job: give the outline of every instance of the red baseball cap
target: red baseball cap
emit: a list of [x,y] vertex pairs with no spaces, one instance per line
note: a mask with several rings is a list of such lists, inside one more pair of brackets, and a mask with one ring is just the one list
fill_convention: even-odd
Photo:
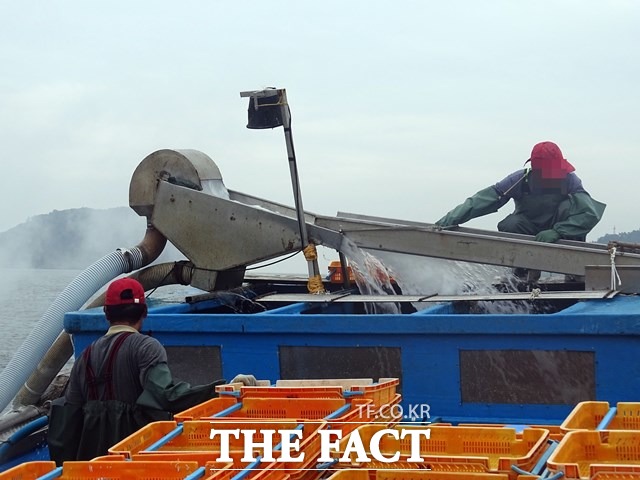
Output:
[[530,158],[532,169],[541,171],[542,178],[559,179],[563,179],[576,169],[564,158],[559,146],[552,142],[547,141],[536,144],[532,150]]
[[129,304],[145,304],[145,292],[141,283],[134,279],[130,278],[122,278],[112,282],[108,287],[106,292],[105,305],[110,306]]

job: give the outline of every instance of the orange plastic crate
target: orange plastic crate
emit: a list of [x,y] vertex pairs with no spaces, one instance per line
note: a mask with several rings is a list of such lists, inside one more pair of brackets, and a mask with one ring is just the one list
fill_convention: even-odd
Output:
[[378,383],[370,385],[354,385],[351,389],[351,393],[362,393],[362,397],[366,399],[371,399],[375,405],[380,406],[393,402],[396,396],[396,390],[400,380],[396,378],[390,378],[388,379],[381,379]]
[[[510,468],[514,465],[527,471],[534,467],[537,460],[546,449],[549,432],[543,429],[526,429],[519,435],[511,428],[443,426],[418,426],[401,424],[391,428],[397,430],[421,430],[430,432],[430,438],[420,437],[420,452],[423,462],[408,462],[411,452],[410,438],[396,440],[390,435],[383,436],[379,442],[380,452],[386,456],[391,456],[396,452],[401,452],[398,462],[388,463],[380,462],[367,455],[371,461],[364,463],[357,462],[355,453],[351,453],[349,462],[339,461],[340,466],[361,466],[365,468],[388,469],[392,468],[407,469],[427,469],[438,471],[492,473],[508,473],[513,479],[516,473]],[[358,433],[366,449],[375,433],[386,427],[378,425],[366,425],[355,430],[351,435]],[[349,441],[348,436],[339,443],[339,452],[331,454],[335,458],[342,457]]]
[[402,410],[395,410],[394,407],[400,403],[402,399],[401,394],[396,394],[392,400],[387,404],[380,406],[375,412],[373,416],[372,423],[377,423],[389,425],[393,425],[405,421],[413,421],[414,419],[403,418],[405,416],[399,416],[398,413],[402,413]]
[[185,411],[174,415],[174,420],[178,421],[207,419],[212,420],[229,407],[237,406],[238,408],[223,415],[222,419],[242,418],[263,419],[273,418],[278,419],[294,418],[315,420],[321,419],[333,413],[346,405],[345,400],[340,398],[331,399],[313,398],[294,399],[282,398],[247,398],[239,402],[228,402],[226,398],[214,398]]
[[61,475],[55,478],[61,480],[77,480],[98,479],[121,480],[182,480],[197,470],[200,466],[195,462],[174,461],[164,462],[157,462],[103,461],[94,462],[88,461],[72,461],[63,463]]
[[[241,460],[243,456],[243,452],[230,450],[229,454],[233,461],[221,472],[219,465],[225,462],[213,462],[211,459],[216,457],[220,453],[215,451],[189,451],[153,453],[153,452],[131,455],[132,462],[149,461],[173,461],[177,460],[184,461],[192,461],[205,468],[205,475],[203,478],[207,480],[225,480],[231,478],[248,469],[249,465]],[[259,464],[252,467],[244,478],[254,480],[286,480],[290,477],[290,473],[297,470],[286,469],[284,465],[280,462],[260,462]]]
[[318,479],[327,473],[327,470],[317,469],[309,469],[296,472],[291,472],[290,477],[289,475],[290,480],[316,480]]
[[612,473],[619,473],[636,474],[640,473],[640,432],[616,430],[609,431],[577,430],[568,433],[547,461],[548,469],[553,472],[563,472],[566,479],[590,479],[597,474]]
[[23,463],[0,473],[0,480],[34,480],[56,469],[56,464],[52,461],[32,461]]
[[[253,386],[249,387],[233,384],[218,386],[215,390],[224,395],[238,394],[242,400],[250,398],[343,398],[349,401],[357,398],[370,399],[376,407],[389,403],[395,399],[397,387],[399,383],[399,378],[381,378],[376,384],[370,379],[342,379],[328,380],[320,379],[312,380],[279,380],[275,386]],[[326,383],[333,381],[337,382],[334,386]]]
[[[260,465],[249,470],[243,478],[245,479],[258,480],[287,480],[289,476],[288,472],[281,469],[277,463],[266,463],[262,462]],[[210,462],[205,465],[205,472],[204,480],[226,480],[239,474],[246,469],[231,468],[222,470],[223,477],[220,476],[220,470],[218,470],[216,464]]]
[[126,461],[127,459],[128,458],[123,455],[105,455],[101,456],[95,457],[94,458],[89,461],[95,462],[98,461]]
[[[278,462],[282,467],[295,470],[308,468],[320,454],[320,438],[318,431],[327,427],[324,421],[273,420],[251,421],[229,420],[213,422],[206,421],[186,421],[180,425],[176,422],[156,422],[149,424],[109,449],[109,454],[124,455],[131,459],[135,454],[137,459],[144,455],[153,455],[156,460],[163,454],[171,454],[183,460],[193,460],[201,464],[218,459],[220,455],[221,441],[219,434],[211,438],[212,427],[222,430],[256,430],[253,442],[264,442],[261,430],[293,430],[301,427],[302,437],[299,442],[299,452],[305,452],[305,462]],[[244,455],[244,439],[241,434],[238,439],[231,436],[229,440],[230,457],[234,460],[234,466],[243,468],[248,465],[240,460]],[[258,447],[252,452],[254,459],[264,454],[264,448]],[[277,434],[273,436],[273,447],[281,440]],[[273,454],[276,458],[279,454],[274,450]],[[161,445],[156,444],[161,441]]]
[[[180,425],[174,421],[161,421],[151,423],[127,437],[109,449],[109,454],[124,455],[129,458],[132,454],[145,453],[179,452],[192,451],[204,451],[219,452],[221,442],[220,437],[210,438],[211,431],[215,425],[208,421],[186,421]],[[270,429],[275,430],[296,428],[298,424],[296,420],[272,421],[243,421],[226,420],[218,422],[218,429],[252,429],[259,430]],[[230,436],[229,449],[243,451],[244,447],[244,441],[242,437],[238,439]],[[150,449],[152,445],[171,433],[175,433],[174,438],[170,439],[156,449]],[[263,437],[257,434],[254,440],[262,441]],[[261,455],[263,451],[258,451],[255,455]],[[273,441],[278,442],[275,435]]]
[[590,480],[640,480],[640,473],[611,472],[600,472],[592,476]]
[[496,474],[463,472],[442,472],[422,470],[402,470],[398,469],[386,470],[381,469],[377,470],[359,469],[344,469],[336,472],[329,477],[328,480],[509,480],[508,474]]
[[[349,402],[341,398],[328,399],[324,398],[246,398],[241,402],[231,401],[227,398],[215,398],[175,415],[173,419],[177,421],[200,420],[205,420],[213,422],[235,420],[249,420],[264,419],[268,421],[275,419],[292,419],[315,420],[327,419],[330,428],[339,428],[345,433],[349,432],[358,426],[373,420],[376,414],[376,410],[369,399],[357,399]],[[228,407],[238,407],[233,410]]]
[[[544,429],[549,431],[549,439],[554,441],[559,442],[564,438],[566,432],[558,425],[535,425],[526,425],[525,428],[531,428]],[[461,423],[457,426],[466,426],[503,428],[505,427],[509,428],[510,426],[507,424],[492,424],[470,423]],[[449,426],[452,424],[448,424]]]
[[[586,401],[578,404],[561,425],[561,429],[565,432],[576,430],[595,430],[611,408],[609,402],[599,401]],[[640,402],[619,402],[616,406],[616,414],[605,428],[605,430],[640,430]]]
[[173,419],[178,422],[181,422],[191,420],[198,420],[204,417],[209,417],[216,413],[221,412],[239,403],[236,398],[228,396],[224,396],[222,397],[216,397],[201,403],[174,415]]

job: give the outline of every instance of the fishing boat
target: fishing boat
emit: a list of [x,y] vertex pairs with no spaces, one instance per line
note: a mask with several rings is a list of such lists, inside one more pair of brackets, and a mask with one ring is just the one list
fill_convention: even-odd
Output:
[[[109,281],[122,274],[136,278],[150,291],[162,285],[188,285],[196,289],[172,302],[151,302],[142,332],[155,337],[166,347],[174,376],[198,384],[247,372],[271,382],[334,379],[366,379],[365,384],[378,385],[395,378],[402,400],[394,410],[398,420],[450,424],[535,425],[560,426],[581,402],[605,402],[612,406],[640,399],[640,252],[636,245],[613,243],[607,245],[561,240],[553,244],[536,242],[530,236],[456,227],[444,229],[432,224],[346,213],[325,217],[303,209],[285,90],[272,89],[242,93],[249,98],[250,128],[284,127],[295,205],[288,206],[226,188],[218,166],[206,154],[193,150],[156,150],[141,161],[130,180],[129,204],[149,225],[139,245],[108,254],[79,275],[60,295],[0,376],[0,408],[13,403],[14,409],[0,420],[0,472],[23,462],[48,459],[45,437],[47,418],[41,397],[71,355],[76,355],[107,330],[100,296],[87,303]],[[489,279],[486,288],[448,294],[436,291],[411,291],[379,261],[366,261],[391,253],[409,258],[433,258],[501,267],[533,269],[551,273],[535,284]],[[254,275],[253,266],[303,251],[309,275]],[[168,240],[186,257],[185,261],[153,265]],[[318,270],[317,246],[335,250],[337,259],[326,273]],[[632,408],[624,415],[639,416]]]

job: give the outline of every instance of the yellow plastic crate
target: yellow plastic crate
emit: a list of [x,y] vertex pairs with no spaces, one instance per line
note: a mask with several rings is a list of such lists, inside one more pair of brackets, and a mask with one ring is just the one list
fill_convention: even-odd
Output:
[[568,433],[547,461],[547,468],[554,473],[563,472],[565,479],[579,480],[590,479],[598,474],[611,473],[617,473],[636,474],[640,473],[640,432],[616,430],[609,431],[577,430]]
[[[343,439],[339,445],[339,452],[331,454],[334,458],[339,459],[338,465],[343,467],[354,466],[373,469],[424,469],[436,471],[491,473],[505,473],[514,478],[513,465],[527,471],[534,467],[538,459],[546,449],[549,432],[543,429],[527,428],[520,434],[511,428],[443,426],[417,426],[400,424],[390,428],[397,430],[430,430],[430,438],[420,437],[420,452],[423,462],[408,461],[411,455],[410,438],[396,439],[389,435],[382,436],[379,443],[380,452],[386,456],[391,456],[396,452],[401,453],[398,462],[386,463],[375,460],[371,455],[367,455],[371,461],[364,463],[356,461],[357,454],[351,453],[348,462],[341,460],[349,441],[349,437]],[[365,448],[369,445],[374,434],[386,427],[378,425],[366,425],[355,430],[350,435],[359,434]]]
[[[578,404],[561,425],[561,429],[565,432],[577,430],[595,430],[612,408],[608,402],[600,401],[586,401]],[[607,430],[640,430],[640,402],[619,402],[616,406],[616,411],[614,416],[604,429]]]
[[23,463],[0,473],[0,480],[34,480],[56,469],[56,464],[52,461],[32,461]]

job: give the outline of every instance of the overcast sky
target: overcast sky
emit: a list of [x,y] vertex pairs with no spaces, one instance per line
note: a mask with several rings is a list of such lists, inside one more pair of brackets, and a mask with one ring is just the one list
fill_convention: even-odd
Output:
[[[521,167],[536,142],[549,140],[557,142],[593,197],[609,205],[602,220],[589,237],[591,241],[606,233],[640,229],[637,213],[640,142],[640,4],[637,0],[447,1],[189,1],[0,1],[0,63],[0,141],[2,173],[0,232],[38,214],[75,207],[104,208],[127,205],[129,182],[136,165],[148,154],[161,148],[194,148],[209,154],[218,165],[228,188],[293,205],[283,130],[246,130],[246,102],[238,92],[272,86],[287,89],[305,209],[330,216],[339,210],[432,223],[465,198]],[[500,213],[467,224],[490,229],[513,208],[509,203]]]

